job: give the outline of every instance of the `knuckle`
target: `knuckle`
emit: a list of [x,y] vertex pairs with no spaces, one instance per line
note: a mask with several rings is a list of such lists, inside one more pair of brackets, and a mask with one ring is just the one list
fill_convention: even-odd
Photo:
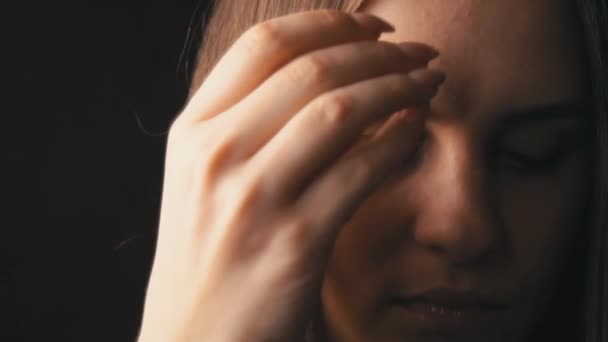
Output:
[[330,62],[318,56],[311,55],[306,57],[301,58],[295,62],[289,70],[289,78],[295,82],[303,83],[309,86],[313,86],[318,85],[326,79],[331,69]]
[[320,124],[336,127],[343,125],[354,105],[354,100],[348,96],[342,95],[334,94],[332,95],[322,97],[318,102],[319,111],[318,112]]
[[248,167],[248,173],[250,174],[247,178],[249,179],[244,186],[249,189],[250,189],[257,194],[258,199],[277,204],[278,200],[279,200],[283,190],[282,185],[278,177],[269,177],[267,172],[264,172],[264,170],[258,170],[252,171]]
[[187,146],[180,147],[180,153],[184,153],[187,158],[189,158],[199,166],[197,168],[203,177],[210,179],[219,177],[233,164],[239,143],[238,136],[227,131],[222,134],[215,133],[211,126],[201,125],[191,135],[190,142],[187,142]]
[[277,177],[268,172],[268,167],[263,166],[259,168],[259,164],[245,163],[238,167],[237,167],[244,180],[243,187],[256,193],[259,200],[263,200],[265,204],[274,207],[283,207],[285,198],[285,180],[281,177]]
[[236,182],[236,187],[232,190],[236,192],[241,191],[241,200],[240,198],[241,208],[246,212],[255,211],[256,208],[261,205],[263,198],[264,188],[264,184],[263,180],[259,177],[249,177],[246,181]]
[[246,39],[250,45],[255,48],[259,48],[261,46],[271,46],[276,45],[281,43],[283,39],[283,35],[280,30],[275,23],[271,19],[266,21],[262,22],[255,25],[248,30],[245,35]]
[[314,259],[319,261],[328,259],[332,250],[332,240],[329,231],[331,230],[324,218],[316,217],[319,215],[304,215],[301,213],[295,218],[290,217],[285,225],[281,226],[283,245],[292,251],[299,251],[294,256],[296,262],[310,263]]
[[308,246],[316,237],[316,231],[312,222],[301,214],[300,216],[291,218],[283,225],[282,229],[285,233],[284,238],[286,239],[285,243],[290,246],[292,250],[302,250],[304,246]]
[[210,174],[216,174],[220,170],[225,169],[229,163],[233,158],[232,158],[235,147],[235,141],[229,138],[224,138],[213,141],[208,140],[207,147],[207,151],[205,160],[206,164],[206,171]]
[[209,171],[215,172],[216,171],[223,170],[236,162],[239,144],[238,140],[235,136],[227,134],[213,139],[209,138],[205,139],[204,143],[206,143],[207,155],[208,155],[207,160]]
[[229,179],[225,179],[219,182],[216,188],[217,203],[223,203],[228,210],[233,216],[242,220],[252,222],[256,219],[256,215],[260,213],[264,204],[261,191],[262,185],[260,180],[248,177],[243,177],[233,173]]
[[297,215],[299,216],[290,217],[284,225],[285,229],[297,233],[310,230],[312,227],[312,223],[302,215]]

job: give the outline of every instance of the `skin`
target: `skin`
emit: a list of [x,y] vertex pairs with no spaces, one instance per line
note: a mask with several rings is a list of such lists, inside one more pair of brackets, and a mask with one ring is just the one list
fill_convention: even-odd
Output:
[[[145,304],[139,341],[301,341],[312,319],[323,321],[328,340],[345,341],[522,341],[542,316],[575,237],[588,195],[588,159],[585,146],[584,113],[570,109],[562,119],[534,120],[541,114],[530,107],[583,100],[584,74],[571,11],[564,3],[551,0],[525,1],[378,0],[369,2],[363,13],[353,15],[337,11],[311,11],[275,18],[251,27],[226,52],[173,123],[168,136],[158,239]],[[407,296],[436,288],[474,291],[501,303],[502,308],[463,328],[445,329],[412,318],[387,300],[396,295]],[[529,160],[547,156],[556,161],[544,169],[532,168]],[[391,21],[397,30],[392,31],[378,17]]]
[[[389,179],[363,204],[339,234],[322,289],[323,314],[329,337],[337,341],[520,341],[530,334],[555,290],[560,267],[568,255],[568,248],[577,233],[587,194],[588,159],[577,135],[583,132],[580,116],[539,122],[526,121],[507,127],[504,120],[514,110],[540,105],[582,100],[584,96],[585,73],[575,12],[566,1],[392,0],[369,1],[362,10],[387,20],[397,29],[394,33],[384,33],[379,40],[392,41],[419,41],[436,47],[442,54],[429,65],[447,73],[448,78],[430,105],[422,156],[412,167]],[[391,293],[409,294],[423,292],[435,288],[471,289],[502,302],[507,308],[474,330],[432,330],[410,321],[383,300]],[[494,145],[525,155],[541,156],[564,140],[571,149],[563,153],[552,170],[531,174],[518,174],[518,161],[507,155],[486,152]]]

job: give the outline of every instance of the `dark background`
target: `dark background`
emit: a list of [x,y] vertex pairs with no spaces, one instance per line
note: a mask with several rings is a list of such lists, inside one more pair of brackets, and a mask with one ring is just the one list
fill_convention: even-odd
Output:
[[161,191],[166,129],[184,103],[194,54],[200,39],[201,16],[207,2],[201,0],[143,1],[138,0],[94,2],[57,0],[3,3],[0,8],[3,26],[7,25],[2,34],[3,96],[3,192],[5,198],[2,217],[2,293],[2,341],[134,341],[140,321],[146,284],[153,256]]

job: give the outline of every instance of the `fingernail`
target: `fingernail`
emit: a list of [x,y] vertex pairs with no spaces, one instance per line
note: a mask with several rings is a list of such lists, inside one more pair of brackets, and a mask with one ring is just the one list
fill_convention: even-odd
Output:
[[439,86],[441,84],[445,81],[446,77],[445,73],[441,71],[424,68],[419,68],[421,69],[416,69],[412,71],[408,74],[409,78],[425,86],[436,90]]
[[365,28],[373,31],[380,32],[394,32],[395,28],[391,24],[384,20],[376,16],[363,12],[357,12],[352,14],[355,21]]
[[427,62],[439,56],[439,52],[433,48],[427,45],[419,43],[409,42],[398,43],[397,45],[406,55],[414,59]]

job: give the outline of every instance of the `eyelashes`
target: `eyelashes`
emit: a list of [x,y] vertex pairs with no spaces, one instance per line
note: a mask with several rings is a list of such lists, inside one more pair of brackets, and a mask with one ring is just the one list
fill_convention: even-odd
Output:
[[559,165],[559,163],[564,154],[562,151],[548,153],[541,156],[537,156],[531,157],[518,152],[502,148],[498,148],[494,153],[490,161],[493,168],[512,172],[521,175],[531,175],[549,172],[555,170]]
[[559,167],[562,160],[566,158],[573,145],[563,142],[535,155],[531,155],[502,146],[497,146],[492,149],[487,158],[490,168],[502,172],[509,172],[519,176],[527,176],[542,175],[556,171]]
[[490,147],[489,153],[487,159],[491,167],[500,171],[510,172],[519,176],[525,176],[546,175],[557,170],[561,166],[561,162],[567,158],[572,152],[587,145],[588,141],[588,135],[585,130],[567,130],[551,134],[547,134],[528,132],[533,136],[535,141],[518,147],[505,145],[504,142],[494,141]]

